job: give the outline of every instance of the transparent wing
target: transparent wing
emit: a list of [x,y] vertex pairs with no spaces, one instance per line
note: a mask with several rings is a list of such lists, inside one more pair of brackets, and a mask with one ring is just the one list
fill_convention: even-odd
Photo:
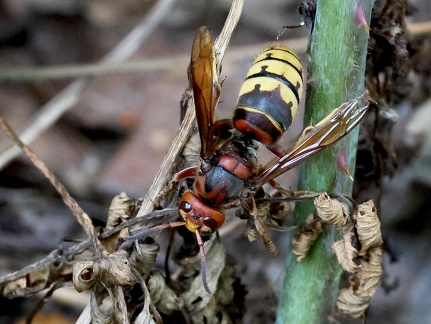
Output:
[[261,173],[255,178],[254,185],[258,188],[269,181],[291,169],[312,155],[333,144],[345,136],[360,122],[366,111],[369,105],[369,101],[365,99],[365,95],[344,103],[339,107],[335,109],[327,116],[315,126],[309,126],[305,128],[295,145],[289,149],[279,158],[275,158],[266,165]]

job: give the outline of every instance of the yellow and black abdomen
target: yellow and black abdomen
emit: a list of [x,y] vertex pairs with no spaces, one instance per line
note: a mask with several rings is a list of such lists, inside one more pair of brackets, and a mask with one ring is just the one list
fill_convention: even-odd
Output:
[[252,65],[240,90],[237,106],[234,112],[233,121],[236,129],[245,135],[258,141],[264,144],[271,144],[276,142],[291,124],[296,112],[303,90],[302,66],[297,56],[288,48],[281,45],[277,45],[266,50],[256,58]]

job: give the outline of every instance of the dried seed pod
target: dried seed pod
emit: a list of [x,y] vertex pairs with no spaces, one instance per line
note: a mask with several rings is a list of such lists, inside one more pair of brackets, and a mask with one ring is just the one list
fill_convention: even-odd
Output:
[[332,247],[333,251],[336,255],[338,261],[342,268],[346,271],[352,273],[358,271],[359,267],[353,260],[356,259],[358,252],[356,248],[352,244],[352,239],[354,234],[351,232],[346,232],[341,240],[335,242]]
[[322,233],[323,229],[322,228],[322,224],[321,220],[314,219],[313,215],[310,215],[309,219],[302,229],[300,233],[296,234],[293,238],[292,243],[293,247],[292,251],[297,257],[297,262],[301,262],[306,256],[312,244],[318,237]]
[[381,224],[378,217],[376,209],[372,200],[370,200],[357,206],[358,210],[354,217],[359,240],[361,245],[361,248],[358,255],[365,255],[368,250],[373,247],[377,247],[382,245],[383,243],[380,227]]
[[332,224],[338,228],[342,228],[346,224],[347,218],[349,211],[348,207],[344,204],[335,199],[330,198],[326,193],[322,194],[314,200],[314,205],[315,205],[318,216],[324,221]]

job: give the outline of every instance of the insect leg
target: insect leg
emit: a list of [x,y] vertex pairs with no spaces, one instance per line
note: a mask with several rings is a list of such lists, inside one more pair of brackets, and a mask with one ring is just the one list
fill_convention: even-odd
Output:
[[161,201],[166,197],[170,195],[175,190],[176,186],[180,180],[190,177],[193,177],[198,175],[199,171],[199,167],[193,166],[180,171],[175,174],[174,175],[171,180],[168,184],[166,188],[166,189],[159,193],[154,202],[154,205],[156,208],[160,206]]
[[254,224],[259,234],[262,239],[265,246],[270,252],[273,256],[277,256],[279,253],[275,245],[266,233],[266,231],[264,225],[261,220],[258,216],[256,204],[254,198],[251,196],[248,203],[250,214],[254,219]]

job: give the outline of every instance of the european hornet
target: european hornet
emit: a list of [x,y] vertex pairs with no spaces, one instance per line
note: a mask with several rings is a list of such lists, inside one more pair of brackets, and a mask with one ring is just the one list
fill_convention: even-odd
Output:
[[[238,102],[231,120],[215,120],[214,113],[220,96],[221,88],[217,78],[213,40],[208,28],[202,26],[198,31],[192,47],[189,76],[192,87],[201,146],[200,155],[202,164],[198,167],[191,167],[181,171],[174,176],[173,184],[187,177],[195,177],[194,188],[184,193],[179,204],[179,213],[183,221],[157,226],[157,230],[169,227],[184,226],[196,235],[200,248],[204,286],[209,291],[206,283],[204,262],[205,258],[202,236],[214,233],[223,225],[225,218],[224,211],[241,205],[246,206],[264,243],[272,253],[276,255],[276,249],[266,234],[262,221],[256,214],[255,194],[266,183],[274,184],[273,179],[291,169],[307,158],[344,137],[358,124],[366,112],[369,103],[361,97],[350,100],[334,110],[315,126],[308,126],[302,133],[295,145],[284,152],[276,143],[291,124],[303,92],[302,66],[296,54],[286,46],[280,45],[273,46],[267,49],[255,59],[240,90]],[[255,141],[260,142],[277,156],[265,166],[259,166],[257,155],[257,146]],[[140,238],[139,234],[128,238],[133,239]]]

